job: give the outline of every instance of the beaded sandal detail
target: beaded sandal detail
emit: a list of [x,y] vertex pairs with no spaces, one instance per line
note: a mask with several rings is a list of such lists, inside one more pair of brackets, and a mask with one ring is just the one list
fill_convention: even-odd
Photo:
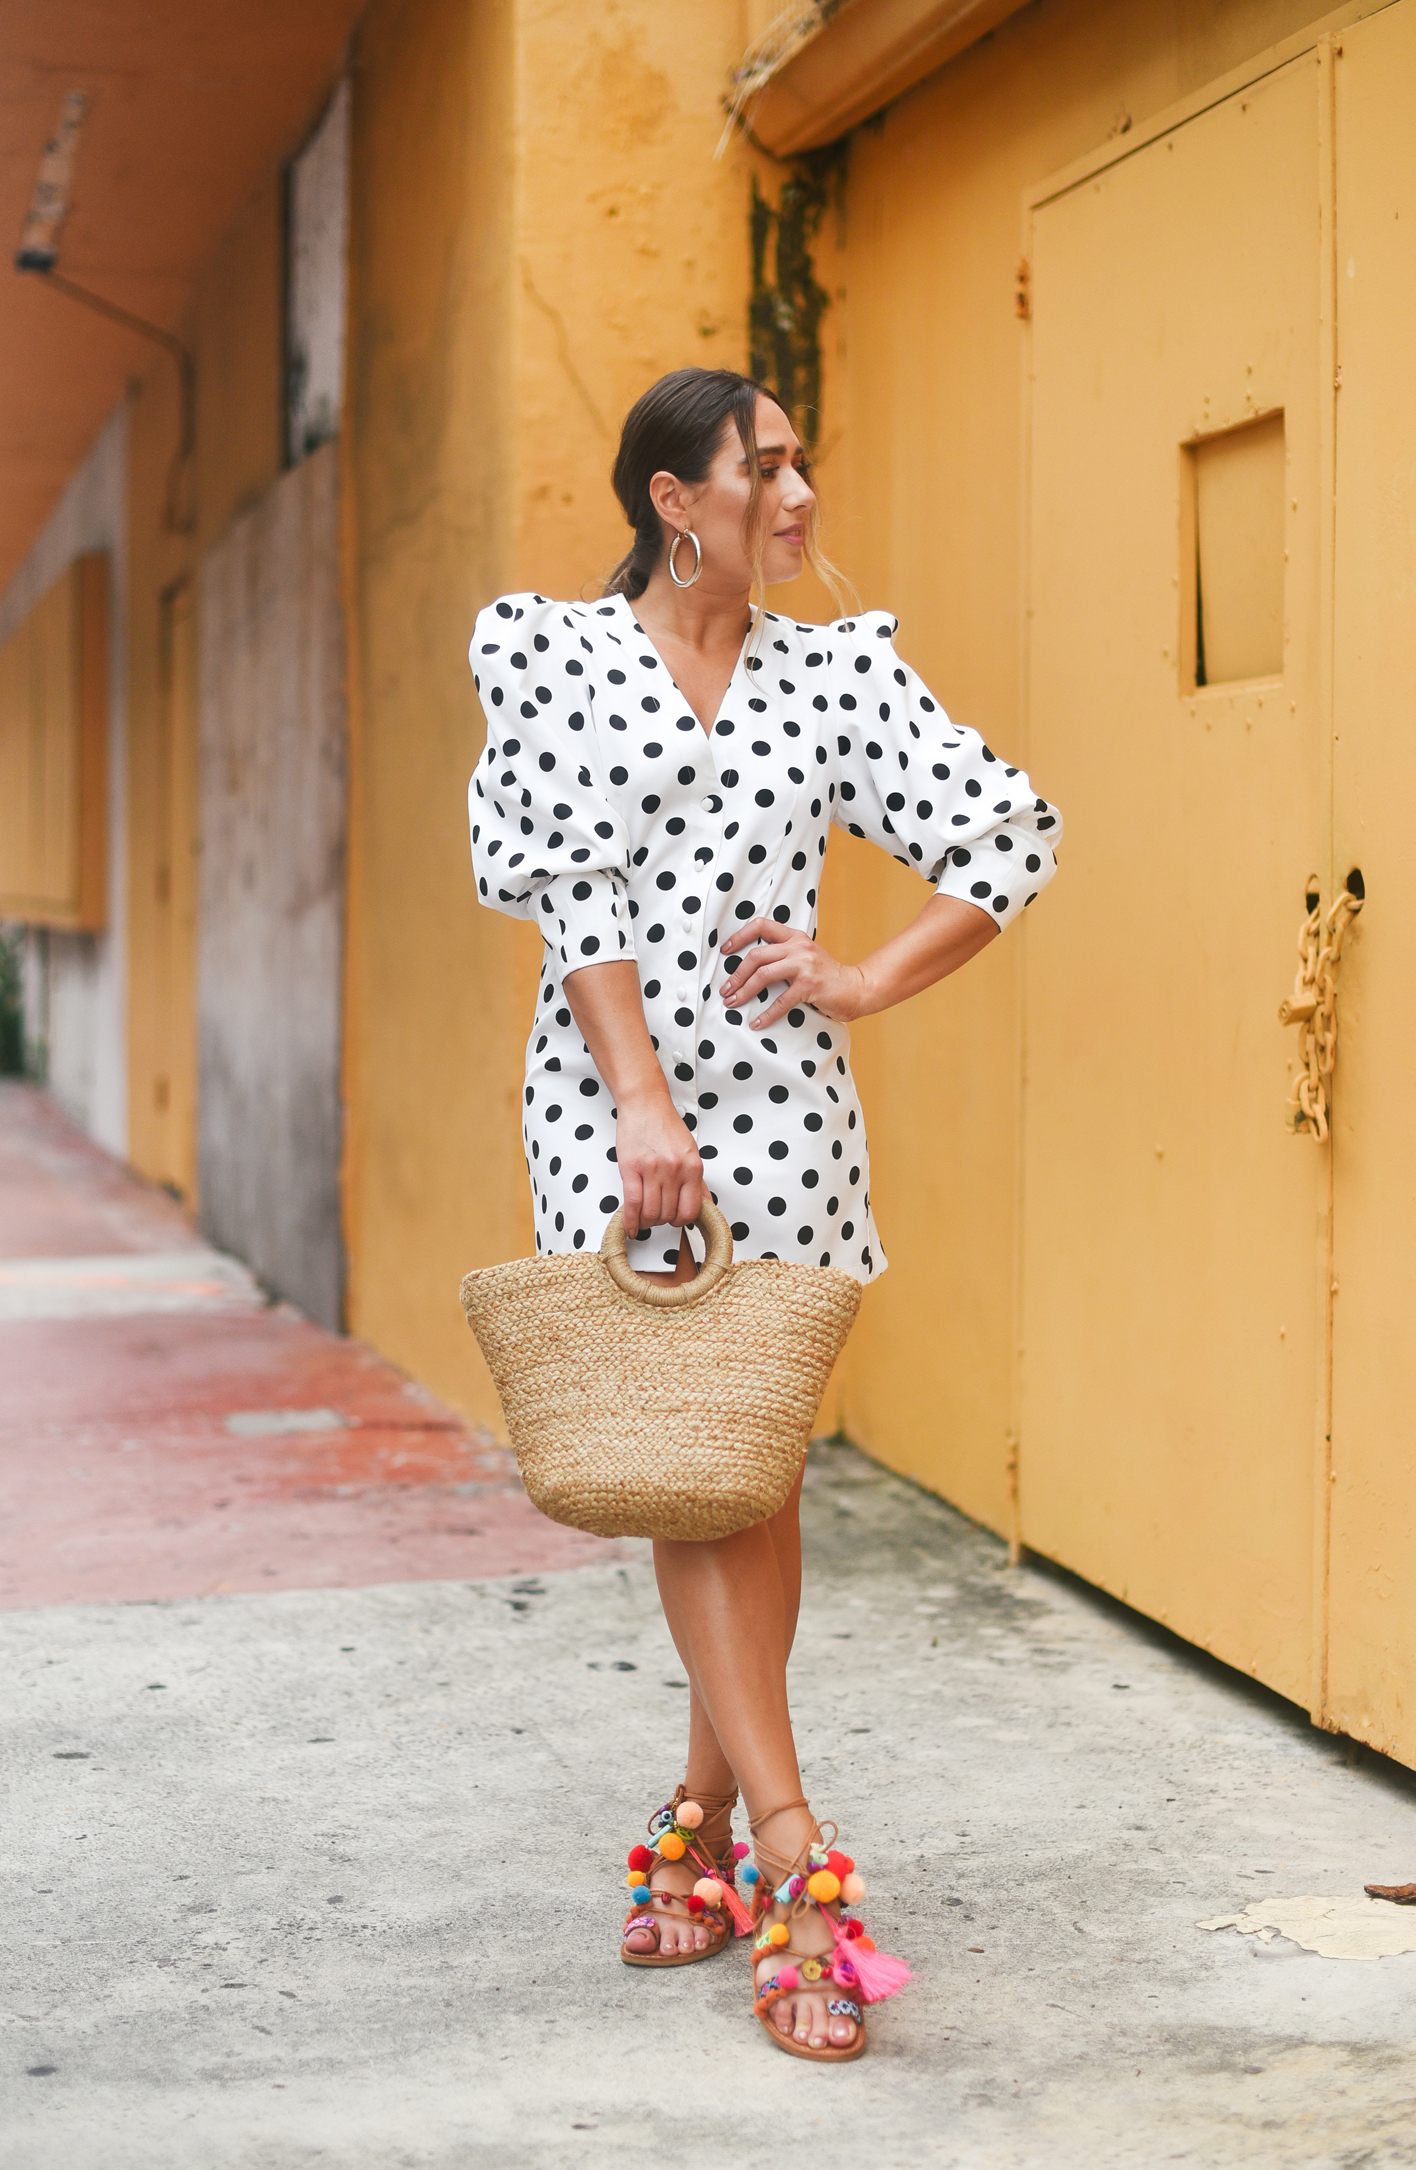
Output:
[[[755,1990],[753,2011],[773,2045],[787,2053],[814,2062],[848,2062],[862,2055],[867,2045],[863,2006],[893,1995],[913,1978],[902,1962],[878,1951],[859,1920],[840,1911],[864,1900],[866,1887],[851,1858],[829,1843],[819,1824],[813,1837],[792,1860],[776,1856],[759,1841],[755,1851],[769,1873],[746,1858],[748,1847],[736,1846],[741,1880],[750,1890],[754,1930],[753,1969],[767,1956],[786,1962]],[[828,2016],[853,2019],[857,2031],[850,2044],[813,2046],[783,2032],[770,2018],[772,2006],[800,1989],[835,1990],[827,1999]],[[803,1917],[814,1904],[831,1933],[832,1949],[805,1953],[792,1945],[790,1923]],[[800,1800],[784,1804],[754,1820],[753,1829],[787,1807],[808,1806]],[[786,1919],[768,1920],[776,1907],[786,1909]]]
[[[722,1846],[722,1860],[715,1859],[701,1831],[706,1819],[704,1803],[686,1798],[686,1787],[679,1786],[672,1800],[648,1820],[649,1843],[637,1845],[629,1852],[627,1881],[634,1902],[624,1924],[620,1955],[625,1964],[642,1967],[668,1967],[696,1963],[721,1951],[734,1935],[750,1934],[751,1918],[733,1886],[737,1854],[730,1842],[730,1816],[737,1796],[706,1796],[707,1816],[726,1825],[729,1836]],[[665,1917],[701,1923],[708,1931],[708,1942],[701,1948],[669,1955],[658,1950],[660,1926]],[[653,1873],[662,1863],[686,1860],[702,1872],[692,1891],[686,1894],[653,1888]],[[656,1948],[648,1953],[631,1950],[625,1940],[632,1931],[649,1931],[655,1934]]]

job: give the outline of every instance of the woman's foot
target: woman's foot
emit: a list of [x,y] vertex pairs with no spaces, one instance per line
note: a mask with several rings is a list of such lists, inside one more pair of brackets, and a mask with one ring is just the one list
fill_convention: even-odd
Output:
[[[865,2050],[864,2003],[892,1995],[910,1979],[909,1969],[877,1951],[858,1920],[842,1912],[863,1900],[866,1888],[851,1859],[827,1840],[801,1796],[753,1818],[756,1859],[741,1872],[754,1894],[754,2012],[778,2046],[797,2056],[823,2062],[846,2061]],[[773,1841],[764,1845],[761,1826],[772,1823]]]
[[759,1995],[789,1967],[797,1977],[795,1989],[774,1999],[767,2014],[768,2023],[796,2044],[818,2050],[852,2048],[860,2033],[859,1996],[825,1975],[824,1968],[835,1952],[835,1941],[817,1906],[793,1917],[791,1906],[774,1903],[762,1917],[758,1934],[779,1923],[789,1928],[789,1955],[774,1951],[755,1959],[754,1983]]
[[[628,1929],[623,1940],[626,1949],[644,1957],[657,1953],[666,1958],[706,1951],[712,1939],[704,1915],[691,1916],[682,1909],[703,1871],[686,1860],[676,1862],[661,1861],[649,1872],[651,1897],[641,1910],[655,1916],[655,1926]],[[672,1907],[666,1902],[675,1897],[681,1904]]]
[[[679,1786],[672,1801],[649,1822],[650,1845],[632,1850],[629,1874],[645,1879],[630,1886],[636,1910],[622,1938],[622,1955],[632,1960],[685,1961],[721,1948],[730,1931],[721,1906],[706,1905],[695,1889],[717,1877],[722,1885],[731,1886],[734,1873],[731,1820],[737,1794],[705,1794],[701,1800],[689,1798],[687,1786]],[[681,1841],[675,1858],[674,1839]]]

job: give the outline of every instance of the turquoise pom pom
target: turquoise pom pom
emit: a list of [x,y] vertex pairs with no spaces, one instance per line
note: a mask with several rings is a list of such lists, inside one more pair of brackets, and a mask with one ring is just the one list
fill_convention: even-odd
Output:
[[739,1873],[741,1880],[748,1885],[753,1885],[760,1881],[761,1871],[751,1862],[745,1864],[740,1868]]

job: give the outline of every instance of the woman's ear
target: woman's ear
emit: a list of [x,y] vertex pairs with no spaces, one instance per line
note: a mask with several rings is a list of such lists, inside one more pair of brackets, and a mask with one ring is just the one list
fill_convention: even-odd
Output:
[[684,501],[683,490],[678,478],[666,471],[658,471],[651,479],[649,486],[650,499],[660,518],[670,527],[680,530],[688,524],[689,510]]

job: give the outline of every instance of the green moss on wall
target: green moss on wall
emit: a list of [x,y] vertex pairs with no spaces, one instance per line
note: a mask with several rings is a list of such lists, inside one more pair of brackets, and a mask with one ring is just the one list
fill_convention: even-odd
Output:
[[787,409],[795,415],[804,440],[813,446],[819,437],[822,368],[821,321],[831,298],[816,276],[813,251],[825,212],[845,177],[846,145],[842,143],[823,148],[794,163],[783,182],[776,207],[767,200],[754,176],[750,216],[752,279],[749,309],[750,373],[775,389]]

